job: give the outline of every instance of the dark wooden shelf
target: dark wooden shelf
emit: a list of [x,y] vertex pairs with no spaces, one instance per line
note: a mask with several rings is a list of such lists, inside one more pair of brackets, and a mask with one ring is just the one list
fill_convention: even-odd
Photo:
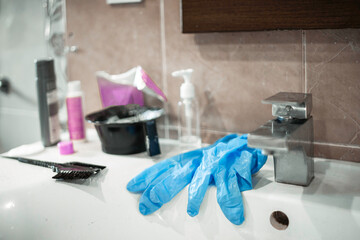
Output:
[[182,0],[182,33],[216,32],[249,31],[274,30],[279,29],[285,30],[298,29],[328,29],[351,28],[360,28],[360,0]]

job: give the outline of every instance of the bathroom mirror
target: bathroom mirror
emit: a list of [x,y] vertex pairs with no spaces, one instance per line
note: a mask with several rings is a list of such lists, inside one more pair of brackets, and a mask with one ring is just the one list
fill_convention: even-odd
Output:
[[216,32],[247,31],[278,30],[307,29],[327,29],[350,28],[360,28],[360,0],[254,0],[181,0],[182,32],[185,33]]

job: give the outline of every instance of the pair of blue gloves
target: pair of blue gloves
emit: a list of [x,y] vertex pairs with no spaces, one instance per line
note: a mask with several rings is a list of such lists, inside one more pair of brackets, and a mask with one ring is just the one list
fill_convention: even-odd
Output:
[[140,200],[139,207],[140,212],[144,215],[150,214],[161,208],[162,205],[168,202],[178,193],[189,184],[187,213],[192,217],[197,215],[209,184],[215,183],[217,190],[217,200],[220,207],[226,218],[234,224],[239,225],[244,221],[244,212],[241,192],[252,189],[252,183],[251,176],[260,170],[267,160],[267,156],[261,154],[260,149],[252,149],[247,146],[247,135],[240,136],[236,134],[230,134],[216,141],[213,145],[174,156],[152,166],[145,170],[130,181],[127,186],[128,191],[135,193],[142,193]]

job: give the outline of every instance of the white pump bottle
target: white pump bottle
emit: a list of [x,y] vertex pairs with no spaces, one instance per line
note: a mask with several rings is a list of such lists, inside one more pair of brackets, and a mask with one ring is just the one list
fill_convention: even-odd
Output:
[[180,95],[181,99],[178,104],[178,131],[179,141],[184,144],[189,144],[199,146],[201,145],[200,130],[200,119],[198,105],[195,95],[195,90],[194,86],[191,82],[191,76],[193,72],[193,69],[186,69],[173,72],[172,75],[174,77],[183,77],[184,82],[181,86],[180,91]]

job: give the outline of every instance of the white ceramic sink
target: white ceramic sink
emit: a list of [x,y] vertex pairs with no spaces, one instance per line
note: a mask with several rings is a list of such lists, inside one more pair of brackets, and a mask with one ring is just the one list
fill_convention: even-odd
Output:
[[[148,216],[141,215],[138,210],[139,195],[129,193],[126,189],[126,183],[144,169],[161,160],[183,151],[174,141],[161,141],[163,155],[155,159],[148,158],[145,153],[128,156],[109,155],[102,152],[99,141],[93,131],[90,137],[90,141],[79,146],[75,154],[68,156],[59,156],[55,147],[48,148],[43,152],[29,157],[42,160],[63,162],[72,161],[79,161],[108,166],[107,170],[94,178],[81,183],[74,183],[55,181],[51,178],[54,174],[50,169],[25,164],[12,160],[0,158],[0,239],[12,240],[23,239],[146,239],[307,239],[359,239],[360,232],[360,164],[319,159],[315,160],[315,178],[308,188],[277,183],[273,179],[273,163],[271,158],[253,179],[254,190],[243,192],[245,212],[245,222],[239,226],[231,224],[223,215],[216,201],[216,187],[210,187],[202,204],[199,215],[193,218],[189,217],[186,212],[187,198],[187,189],[183,190],[169,203],[153,214]],[[278,230],[271,225],[270,216],[275,211],[281,211],[287,215],[289,223],[285,230]]]

